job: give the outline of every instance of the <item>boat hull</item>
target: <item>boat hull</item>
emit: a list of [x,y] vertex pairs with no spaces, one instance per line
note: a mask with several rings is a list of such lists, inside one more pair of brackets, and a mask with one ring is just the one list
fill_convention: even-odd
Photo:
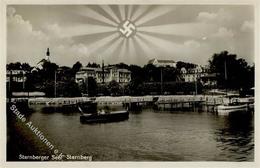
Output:
[[239,112],[247,111],[248,109],[247,105],[241,105],[231,106],[219,105],[217,108],[217,110],[219,115],[229,115],[230,113]]
[[118,112],[114,112],[106,114],[99,114],[101,115],[95,114],[85,114],[80,116],[80,121],[83,123],[100,123],[111,122],[127,120],[129,117],[129,112],[127,111],[116,111]]

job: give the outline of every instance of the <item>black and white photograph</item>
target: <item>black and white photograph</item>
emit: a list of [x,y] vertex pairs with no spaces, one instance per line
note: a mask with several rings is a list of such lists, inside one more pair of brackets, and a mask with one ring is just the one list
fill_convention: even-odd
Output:
[[170,4],[110,3],[93,3],[61,4],[22,4],[5,4],[4,25],[6,29],[6,53],[4,65],[5,74],[1,82],[5,84],[4,103],[7,109],[1,111],[5,117],[5,158],[7,163],[37,162],[41,163],[64,162],[138,162],[171,162],[200,162],[231,163],[235,162],[256,163],[255,132],[255,101],[256,15],[256,7],[253,3],[229,4],[206,4],[186,3]]

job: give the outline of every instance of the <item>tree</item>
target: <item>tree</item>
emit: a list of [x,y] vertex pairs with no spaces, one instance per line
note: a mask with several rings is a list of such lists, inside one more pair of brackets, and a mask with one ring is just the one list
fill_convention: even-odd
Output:
[[18,62],[14,63],[7,64],[7,67],[6,65],[7,70],[21,70],[22,68],[21,64],[22,65],[20,62]]
[[25,71],[30,72],[32,68],[31,67],[28,63],[24,63],[21,65],[21,69]]
[[211,59],[209,60],[210,70],[217,73],[217,79],[218,85],[220,88],[237,89],[245,89],[253,86],[249,86],[248,80],[249,81],[250,81],[254,80],[250,74],[250,67],[244,59],[237,59],[237,55],[233,54],[229,54],[228,51],[222,51],[221,53],[217,53],[213,55]]
[[88,77],[87,82],[87,88],[88,96],[96,96],[97,86],[96,80],[92,77]]
[[77,72],[81,69],[82,65],[79,61],[78,61],[73,65],[72,69],[75,74]]
[[161,73],[160,69],[155,66],[152,64],[148,64],[143,67],[144,71],[144,72],[146,75],[144,79],[145,79],[145,81],[159,82],[161,78]]
[[108,85],[108,87],[110,94],[114,96],[122,94],[121,93],[121,87],[118,82],[117,82],[114,80],[112,80]]
[[176,65],[176,68],[179,70],[184,67],[184,68],[188,70],[188,69],[192,69],[196,67],[196,65],[192,63],[188,63],[180,61],[178,61]]
[[87,65],[87,67],[98,68],[100,68],[100,65],[96,63],[90,63],[90,61]]
[[49,62],[44,62],[43,67],[43,69],[38,72],[40,72],[40,76],[43,77],[44,81],[45,80],[51,79],[54,80],[55,74],[55,73],[59,67],[57,64]]

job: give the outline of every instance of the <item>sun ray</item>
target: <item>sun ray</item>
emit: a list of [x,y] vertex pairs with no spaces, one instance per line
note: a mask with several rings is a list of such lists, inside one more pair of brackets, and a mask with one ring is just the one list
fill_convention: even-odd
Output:
[[129,41],[129,46],[128,47],[129,53],[131,53],[130,59],[130,63],[133,63],[131,64],[135,63],[136,60],[138,60],[138,55],[136,49],[134,45],[134,41],[133,38],[130,38]]
[[133,5],[132,8],[129,18],[131,21],[134,14],[139,7],[139,5]]
[[131,19],[131,17],[130,17],[132,14],[133,9],[133,5],[128,5],[127,19]]
[[64,37],[71,37],[83,35],[94,34],[99,33],[110,32],[117,31],[117,28],[113,27],[109,27],[97,25],[83,24],[75,26],[71,27],[68,27],[63,29],[64,33]]
[[106,38],[101,39],[97,41],[96,42],[91,44],[87,46],[88,48],[88,52],[91,57],[92,53],[94,55],[93,53],[100,48],[108,43],[109,43],[114,39],[118,37],[118,33],[115,33],[111,35],[106,37]]
[[112,21],[104,16],[100,14],[94,10],[87,6],[83,6],[85,7],[85,9],[81,9],[76,11],[79,15],[88,17],[93,18],[102,22],[104,22],[112,26],[117,26],[117,24]]
[[147,12],[147,10],[151,8],[151,6],[145,5],[141,5],[143,6],[139,6],[139,7],[133,15],[131,19],[132,21],[136,21],[137,18]]
[[88,45],[108,36],[113,34],[117,32],[118,31],[113,31],[111,32],[97,33],[93,34],[81,35],[77,36],[73,36],[72,39],[74,41],[78,43],[80,43]]
[[104,45],[100,47],[95,51],[99,57],[94,59],[98,60],[100,62],[103,60],[107,59],[108,55],[110,55],[111,51],[111,46],[113,49],[115,44],[118,44],[119,41],[120,43],[120,38],[121,40],[120,36],[116,36],[118,37],[112,39],[109,43],[107,43]]
[[142,27],[138,27],[138,31],[150,32],[152,33],[167,34],[183,36],[189,36],[194,37],[201,38],[210,34],[214,33],[217,29],[216,25],[203,23],[182,23],[180,24],[176,24],[162,25],[156,26]]
[[144,50],[145,54],[145,56],[149,59],[158,57],[157,56],[156,48],[151,48],[147,43],[143,42],[139,36],[137,34],[136,39],[136,41],[140,47]]
[[115,23],[118,24],[119,22],[119,20],[111,8],[107,5],[100,5],[98,6],[99,8],[97,11],[105,17],[109,19]]
[[168,6],[164,5],[165,6],[156,6],[156,8],[152,9],[154,10],[148,13],[140,19],[135,23],[137,26],[141,26],[143,24],[153,19],[157,18],[166,14],[175,10],[176,8],[172,6]]
[[117,16],[114,12],[109,5],[100,5],[100,9],[101,8],[108,14],[118,23],[120,22],[119,18]]
[[126,20],[125,11],[125,6],[124,5],[120,5],[118,6],[121,18],[121,20]]
[[116,51],[118,51],[118,48],[121,44],[122,46],[123,38],[120,38],[116,40],[113,44],[113,45],[110,46],[107,50],[107,52],[109,56],[106,57],[107,60],[111,60],[111,56],[112,57],[116,56],[112,54]]
[[139,33],[148,35],[153,36],[159,38],[165,39],[166,40],[173,41],[177,43],[182,43],[186,41],[191,39],[195,40],[199,40],[198,41],[202,39],[200,38],[198,38],[190,36],[181,35],[169,34],[165,34],[152,32],[140,31],[139,29]]
[[182,51],[180,50],[184,49],[182,44],[179,44],[171,41],[167,41],[167,40],[152,36],[140,33],[137,36],[140,38],[141,37],[147,41],[148,41],[152,44],[158,47],[156,47],[156,48],[163,52],[165,52],[169,54],[171,54],[171,51]]
[[125,56],[126,51],[125,53],[126,49],[126,47],[127,39],[124,38],[123,42],[121,43],[123,43],[120,51],[118,57],[118,61],[121,62]]
[[111,54],[110,55],[107,59],[108,60],[110,60],[106,62],[113,64],[114,64],[116,60],[118,60],[119,53],[121,48],[122,48],[124,38],[120,38],[117,42],[116,46],[115,44],[114,47],[109,50],[111,50]]
[[95,4],[95,6],[91,5],[88,5],[88,8],[90,8],[97,13],[103,16],[113,22],[117,25],[118,23],[113,17],[104,10],[102,10],[104,9],[99,6],[101,5],[96,6]]
[[137,57],[141,57],[140,56],[147,58],[145,59],[151,59],[147,54],[147,53],[141,45],[142,45],[142,41],[141,43],[140,40],[138,40],[136,36],[133,38],[133,43],[134,47],[136,50],[138,54]]
[[128,19],[128,13],[129,5],[125,5],[125,10],[124,8],[125,14],[125,19]]

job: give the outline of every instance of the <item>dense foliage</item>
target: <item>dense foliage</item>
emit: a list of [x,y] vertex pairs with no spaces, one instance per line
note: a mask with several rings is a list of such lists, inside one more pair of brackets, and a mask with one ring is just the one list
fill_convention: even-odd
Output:
[[[25,88],[21,86],[21,84],[13,82],[12,84],[13,91],[42,91],[46,93],[46,96],[52,97],[56,95],[57,96],[71,97],[85,95],[91,96],[102,95],[136,95],[159,94],[194,94],[196,85],[198,93],[202,93],[203,89],[201,83],[188,82],[184,82],[180,74],[180,70],[184,67],[187,69],[195,68],[196,64],[188,63],[178,61],[176,68],[172,67],[157,67],[151,64],[144,65],[143,67],[136,65],[129,65],[122,63],[114,65],[120,68],[128,69],[131,73],[131,79],[130,83],[124,84],[117,83],[115,80],[104,84],[97,84],[94,78],[88,78],[84,83],[78,84],[75,81],[75,75],[83,65],[79,62],[76,62],[72,67],[61,66],[61,67],[54,63],[48,62],[44,62],[42,69],[38,69],[38,71],[30,71],[34,68],[27,63],[19,63],[21,62],[7,64],[7,70],[24,70],[27,72],[32,72],[26,74],[27,79],[24,84]],[[209,62],[210,71],[217,74],[217,87],[224,89],[224,88],[243,91],[250,90],[250,88],[254,87],[254,66],[249,66],[247,62],[243,59],[238,59],[235,54],[230,54],[226,51],[214,54]],[[100,67],[103,66],[96,63],[88,63],[86,67]],[[56,79],[56,93],[55,90],[55,77]]]

